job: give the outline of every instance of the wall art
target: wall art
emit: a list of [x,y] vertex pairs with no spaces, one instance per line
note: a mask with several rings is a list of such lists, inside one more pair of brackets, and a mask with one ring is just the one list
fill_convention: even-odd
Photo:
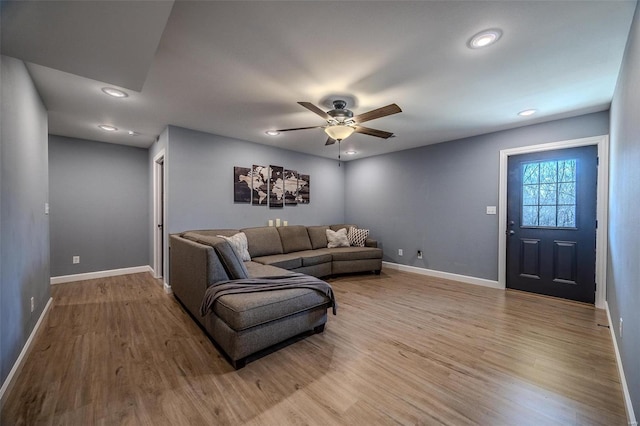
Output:
[[298,204],[310,204],[310,176],[301,174],[300,173],[298,181],[298,189],[297,200]]
[[234,169],[234,203],[251,203],[252,182],[251,173],[251,168],[239,167],[235,166]]
[[252,205],[267,205],[268,199],[268,194],[269,172],[268,167],[264,166],[257,165],[253,165],[251,172],[252,190]]
[[269,196],[269,207],[280,208],[284,206],[284,167],[278,166],[270,165]]
[[284,189],[285,205],[297,205],[298,183],[298,172],[293,170],[284,170]]

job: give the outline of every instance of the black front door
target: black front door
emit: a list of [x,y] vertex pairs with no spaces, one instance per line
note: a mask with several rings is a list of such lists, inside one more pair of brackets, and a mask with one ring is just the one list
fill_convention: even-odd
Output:
[[537,293],[590,303],[595,302],[596,199],[597,189],[597,145],[512,156],[508,159],[507,212],[507,287]]

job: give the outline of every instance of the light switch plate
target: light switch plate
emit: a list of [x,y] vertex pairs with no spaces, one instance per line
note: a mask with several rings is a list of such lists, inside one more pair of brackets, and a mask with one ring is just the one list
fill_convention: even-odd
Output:
[[487,206],[486,209],[486,214],[489,215],[495,215],[497,214],[497,210],[496,206]]

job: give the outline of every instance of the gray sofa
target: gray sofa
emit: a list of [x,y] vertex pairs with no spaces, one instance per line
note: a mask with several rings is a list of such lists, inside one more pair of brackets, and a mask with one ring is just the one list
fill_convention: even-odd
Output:
[[[382,253],[374,239],[367,240],[364,247],[353,247],[327,248],[326,229],[338,230],[352,225],[319,226],[259,227],[254,228],[187,231],[170,235],[170,284],[176,297],[227,356],[235,368],[242,368],[250,355],[305,332],[322,332],[327,319],[327,309],[332,305],[328,297],[308,288],[284,289],[274,291],[227,295],[220,297],[209,311],[202,316],[200,310],[205,291],[212,284],[244,277],[263,278],[292,275],[298,273],[319,277],[356,272],[381,272]],[[231,236],[239,232],[246,233],[251,261],[242,262],[229,243],[218,235]]]

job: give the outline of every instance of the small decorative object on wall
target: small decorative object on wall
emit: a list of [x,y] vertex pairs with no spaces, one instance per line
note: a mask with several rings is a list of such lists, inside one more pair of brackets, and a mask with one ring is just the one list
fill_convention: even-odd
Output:
[[275,166],[271,165],[270,168],[269,193],[269,207],[280,208],[284,206],[284,168],[280,166]]
[[234,203],[250,203],[251,201],[252,182],[251,175],[251,168],[239,167],[235,166],[234,169]]
[[252,205],[267,205],[268,196],[268,192],[269,172],[267,166],[254,165],[251,171],[252,189]]
[[298,183],[298,172],[291,170],[284,170],[284,187],[285,201],[285,205],[297,205]]
[[298,191],[297,200],[298,204],[310,204],[310,176],[301,174],[300,173],[298,181]]

